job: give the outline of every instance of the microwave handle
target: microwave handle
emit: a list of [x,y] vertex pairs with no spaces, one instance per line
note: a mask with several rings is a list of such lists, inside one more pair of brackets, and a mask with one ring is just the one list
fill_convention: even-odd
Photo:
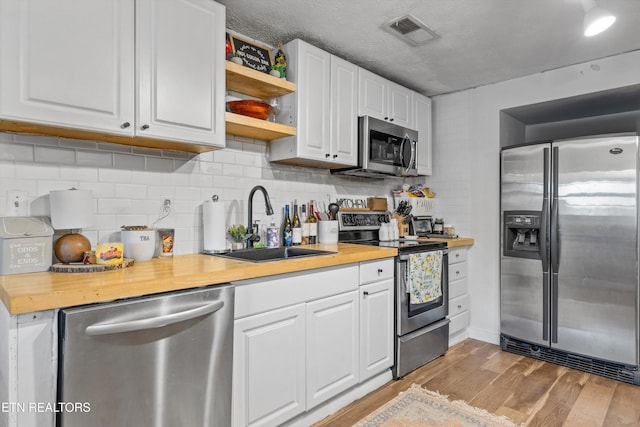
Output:
[[[409,173],[410,169],[414,168],[415,163],[416,159],[416,142],[411,140],[409,136],[406,133],[401,144],[400,151],[400,160],[402,165],[405,169],[404,173],[407,174]],[[404,155],[403,156],[405,144],[408,142],[411,146],[411,155],[409,161],[405,166]]]

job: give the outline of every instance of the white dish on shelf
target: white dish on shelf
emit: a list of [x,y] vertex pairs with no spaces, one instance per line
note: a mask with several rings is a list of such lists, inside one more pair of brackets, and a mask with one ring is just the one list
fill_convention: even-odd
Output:
[[406,235],[408,236],[403,236],[402,239],[407,240],[417,240],[418,238],[418,236],[416,235]]

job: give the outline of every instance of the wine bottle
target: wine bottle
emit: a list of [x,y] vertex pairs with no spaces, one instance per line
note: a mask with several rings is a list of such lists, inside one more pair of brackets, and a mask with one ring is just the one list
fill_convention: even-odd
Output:
[[302,227],[302,244],[309,244],[310,226],[306,212],[306,204],[302,204],[304,205],[301,205],[301,214],[300,219]]
[[289,214],[289,207],[288,203],[285,207],[285,214],[283,230],[283,246],[292,246],[292,225]]
[[308,217],[309,229],[309,244],[317,244],[317,231],[318,227],[317,220],[315,215],[314,202],[312,199],[310,202],[310,208]]
[[298,213],[298,208],[297,201],[294,201],[293,208],[293,213],[292,236],[292,245],[300,245],[302,242],[302,229],[300,219]]

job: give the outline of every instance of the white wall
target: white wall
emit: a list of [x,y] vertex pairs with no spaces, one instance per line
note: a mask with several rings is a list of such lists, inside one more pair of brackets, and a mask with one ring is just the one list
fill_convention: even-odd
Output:
[[[439,183],[441,189],[447,189],[445,197],[449,202],[440,204],[440,214],[447,218],[455,218],[463,224],[469,224],[468,235],[475,238],[475,244],[471,250],[469,267],[471,308],[470,336],[496,344],[499,340],[499,110],[631,85],[640,84],[640,50],[625,54],[567,67],[457,93],[434,97],[434,157],[437,168],[429,183]],[[469,195],[449,199],[452,192]]]
[[[176,254],[199,253],[202,249],[201,220],[201,204],[216,193],[227,206],[226,225],[247,223],[247,200],[250,189],[257,184],[265,186],[269,193],[276,215],[266,218],[262,195],[258,193],[254,198],[254,218],[265,224],[273,218],[280,225],[283,205],[294,201],[307,202],[311,199],[325,201],[330,197],[334,200],[338,195],[377,196],[391,196],[390,191],[402,185],[403,179],[392,179],[384,181],[332,176],[327,170],[272,164],[267,161],[268,142],[239,137],[227,136],[227,149],[196,155],[172,151],[165,151],[98,142],[0,132],[0,217],[7,214],[7,190],[25,191],[28,195],[29,215],[49,215],[48,191],[73,188],[93,190],[96,214],[96,226],[82,231],[93,244],[119,240],[119,230],[121,225],[150,225],[159,215],[163,195],[174,199],[174,212],[157,227],[176,227],[176,234],[174,250]],[[410,179],[410,184],[420,179]]]

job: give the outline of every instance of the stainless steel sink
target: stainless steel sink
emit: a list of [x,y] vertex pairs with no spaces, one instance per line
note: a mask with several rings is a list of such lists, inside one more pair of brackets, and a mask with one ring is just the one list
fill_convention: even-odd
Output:
[[256,262],[274,261],[281,260],[322,255],[334,254],[337,252],[322,250],[305,248],[289,247],[282,247],[278,248],[260,248],[240,250],[222,254],[214,254],[217,256],[245,261]]

